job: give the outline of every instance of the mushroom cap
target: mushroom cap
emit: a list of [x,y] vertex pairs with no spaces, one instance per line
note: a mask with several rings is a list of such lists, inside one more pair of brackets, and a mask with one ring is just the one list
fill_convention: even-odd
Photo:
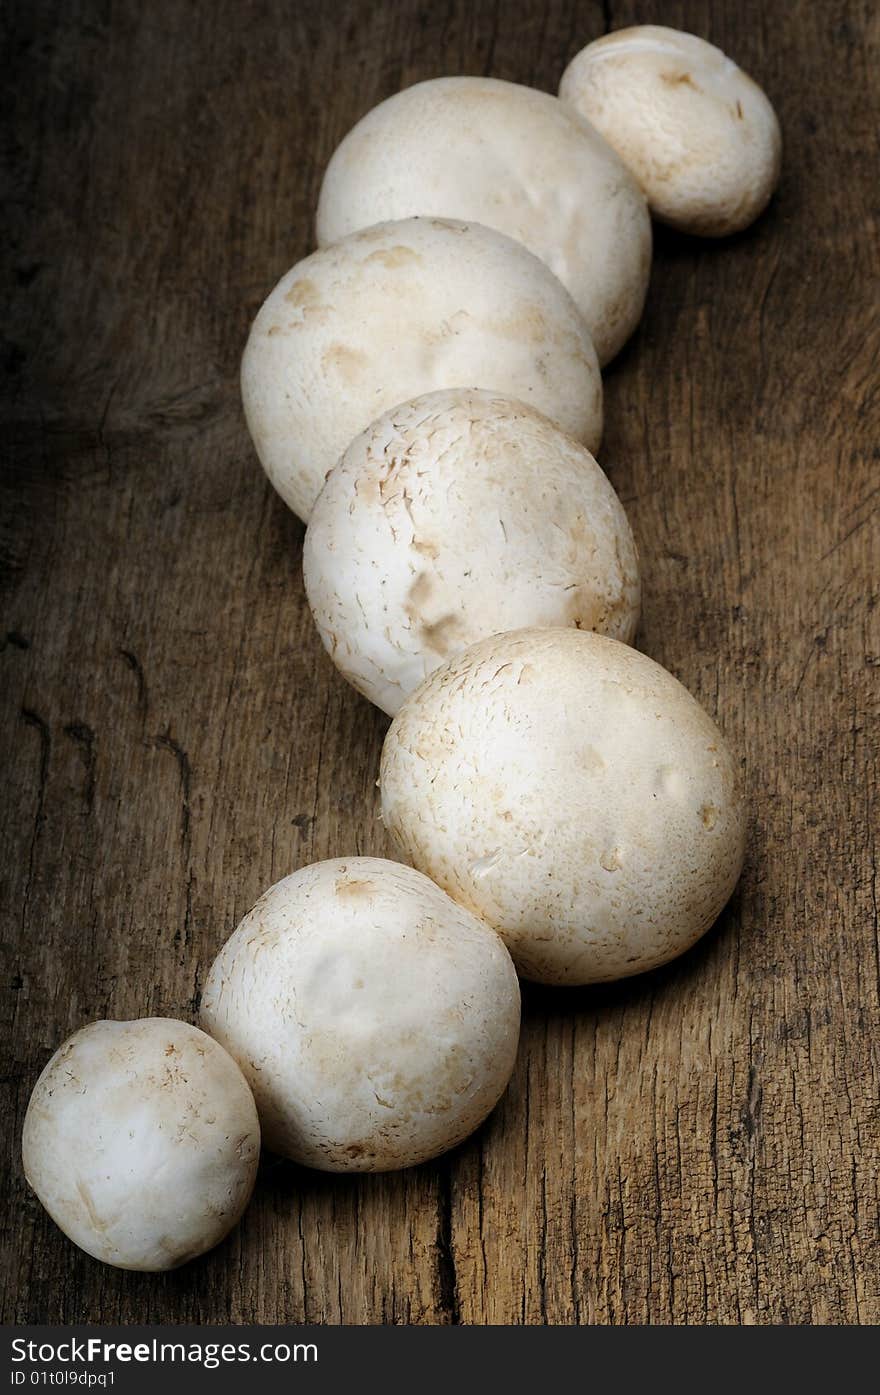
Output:
[[311,515],[302,558],[306,589],[321,639],[341,673],[365,696],[392,715],[412,690],[446,658],[487,635],[527,626],[565,626],[598,630],[630,643],[637,627],[640,596],[638,556],[626,515],[611,485],[590,453],[546,418],[521,403],[483,391],[456,389],[429,394],[389,411],[353,442],[329,477]]
[[457,1144],[478,1126],[498,1101],[513,1069],[519,1033],[519,988],[511,960],[499,936],[417,871],[384,859],[353,857],[306,866],[269,889],[233,934],[211,967],[202,1000],[203,1024],[239,1061],[253,1088],[268,1148],[307,1165],[329,1171],[383,1171],[417,1164]]
[[781,133],[776,115],[763,90],[720,50],[695,35],[660,26],[647,25],[618,30],[588,45],[573,59],[563,75],[558,95],[597,127],[639,181],[654,215],[662,221],[691,234],[719,237],[744,229],[764,210],[778,182],[781,160]]
[[643,195],[623,163],[590,124],[550,94],[507,82],[481,77],[445,77],[418,83],[375,106],[346,136],[330,160],[321,189],[316,227],[320,246],[384,218],[401,218],[416,214],[472,219],[515,237],[546,263],[572,294],[588,324],[601,364],[613,357],[636,327],[643,307],[650,271],[652,229]]
[[647,657],[614,639],[569,629],[528,630],[486,639],[444,664],[406,701],[388,731],[381,759],[382,818],[399,849],[409,860],[501,933],[522,975],[546,984],[572,985],[611,980],[653,968],[683,952],[712,924],[735,887],[744,855],[744,807],[736,763],[715,724],[675,678]]
[[259,458],[276,489],[295,512],[306,520],[328,474],[352,439],[388,408],[423,393],[444,387],[477,386],[508,394],[533,405],[593,450],[602,432],[602,383],[589,331],[570,296],[548,269],[522,246],[492,229],[445,219],[415,218],[369,228],[300,262],[282,278],[257,315],[243,356],[241,382],[246,418]]
[[260,1131],[253,1096],[239,1068],[220,1045],[196,1027],[174,1019],[154,1018],[132,1021],[97,1021],[76,1032],[54,1054],[34,1086],[23,1127],[22,1152],[25,1178],[55,1222],[74,1243],[98,1260],[128,1270],[155,1271],[174,1268],[218,1244],[238,1221],[250,1197],[259,1161]]

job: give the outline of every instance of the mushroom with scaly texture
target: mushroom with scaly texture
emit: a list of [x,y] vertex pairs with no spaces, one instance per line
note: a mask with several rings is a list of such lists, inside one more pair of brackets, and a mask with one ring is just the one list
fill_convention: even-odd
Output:
[[629,523],[612,486],[589,452],[541,415],[516,401],[476,390],[448,390],[427,395],[392,409],[354,441],[327,481],[311,515],[302,557],[307,595],[322,641],[342,674],[362,693],[392,716],[410,692],[447,658],[486,635],[527,626],[571,626],[598,631],[630,643],[637,627],[640,597],[638,556]]

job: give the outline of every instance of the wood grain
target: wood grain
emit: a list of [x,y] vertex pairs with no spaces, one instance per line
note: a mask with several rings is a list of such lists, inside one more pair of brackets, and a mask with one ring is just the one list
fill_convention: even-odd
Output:
[[[3,311],[6,446],[2,485],[2,889],[5,1141],[2,1316],[8,1321],[698,1323],[880,1322],[880,972],[876,893],[878,609],[876,144],[880,26],[871,0],[590,3],[575,0],[161,3],[20,1],[5,8],[12,195]],[[783,184],[768,214],[747,234],[717,245],[661,233],[645,323],[608,375],[604,462],[628,508],[644,556],[645,604],[640,644],[698,694],[742,753],[753,809],[747,866],[738,894],[713,933],[679,964],[616,987],[568,993],[527,989],[521,1054],[512,1087],[487,1127],[449,1157],[406,1174],[344,1180],[268,1162],[244,1224],[217,1252],[173,1275],[141,1276],[104,1269],[66,1243],[22,1182],[17,1141],[29,1090],[49,1054],[69,1031],[98,1016],[192,1015],[211,956],[264,887],[297,865],[325,856],[384,851],[374,783],[386,720],[337,679],[310,625],[299,570],[302,531],[257,469],[240,416],[235,371],[249,321],[277,276],[311,247],[311,218],[325,160],[356,117],[401,85],[444,72],[489,73],[553,90],[565,63],[591,37],[635,21],[663,21],[712,37],[767,88],[781,115],[786,144]]]

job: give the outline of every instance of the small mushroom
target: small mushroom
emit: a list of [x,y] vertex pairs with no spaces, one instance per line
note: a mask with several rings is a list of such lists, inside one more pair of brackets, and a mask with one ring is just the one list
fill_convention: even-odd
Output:
[[638,180],[655,217],[691,235],[721,237],[744,229],[764,210],[778,182],[781,159],[781,135],[778,120],[764,92],[722,51],[697,36],[669,28],[649,25],[618,30],[590,44],[573,59],[561,79],[559,97],[588,119],[603,134]]
[[643,195],[624,164],[594,127],[550,94],[500,80],[480,77],[444,77],[421,82],[391,97],[370,111],[346,136],[330,160],[322,186],[317,216],[317,238],[321,246],[383,219],[421,214],[475,220],[517,239],[542,259],[570,291],[587,321],[601,364],[613,357],[633,331],[641,315],[650,273],[651,227]]
[[257,315],[244,353],[241,378],[245,415],[259,458],[279,494],[300,517],[307,520],[326,477],[352,439],[391,406],[437,388],[478,386],[523,399],[595,451],[602,432],[602,386],[595,351],[586,325],[568,293],[542,263],[513,240],[487,228],[444,219],[414,218],[370,228],[303,260],[283,277]]
[[477,1127],[496,1104],[512,1073],[519,1032],[519,992],[515,971],[503,943],[493,931],[418,872],[389,860],[358,857],[321,862],[301,869],[269,889],[224,946],[209,973],[202,1001],[202,1023],[236,1057],[253,1087],[268,1148],[314,1168],[344,1172],[381,1171],[414,1165],[456,1145]]
[[487,635],[526,626],[570,626],[601,631],[629,643],[637,626],[640,595],[638,557],[626,515],[609,481],[587,450],[538,413],[520,403],[485,392],[458,389],[433,393],[391,410],[354,441],[328,479],[312,513],[304,545],[303,569],[310,606],[324,644],[341,673],[363,694],[393,716],[406,696],[445,659]]
[[196,1027],[173,1019],[156,1018],[132,1021],[96,1021],[73,1034],[51,1058],[34,1087],[23,1127],[22,1152],[25,1178],[55,1222],[72,1241],[96,1259],[123,1269],[150,1271],[173,1269],[218,1244],[239,1220],[252,1192],[259,1160],[260,1132],[253,1096],[239,1068],[219,1044]]
[[404,703],[386,735],[381,764],[382,819],[403,856],[501,933],[522,975],[546,984],[573,985],[617,979],[653,968],[682,953],[713,923],[734,889],[744,857],[745,816],[737,763],[713,721],[668,671],[616,639],[569,629],[529,630],[487,638],[444,664]]

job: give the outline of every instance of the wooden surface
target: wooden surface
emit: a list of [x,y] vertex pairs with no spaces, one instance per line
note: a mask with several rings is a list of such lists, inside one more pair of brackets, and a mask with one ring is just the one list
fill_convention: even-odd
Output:
[[[150,1321],[855,1323],[880,1321],[880,1041],[876,883],[878,622],[876,145],[880,27],[871,2],[584,3],[574,0],[158,3],[22,0],[5,8],[14,206],[7,219],[3,358],[8,401],[2,513],[2,887],[5,1150],[2,1315],[9,1321]],[[487,73],[553,90],[565,63],[590,38],[637,20],[661,20],[712,37],[767,88],[781,116],[786,144],[782,189],[769,212],[748,234],[717,245],[661,233],[643,327],[607,376],[607,434],[601,458],[628,508],[644,559],[643,648],[677,674],[716,716],[744,759],[753,815],[742,888],[714,931],[680,963],[635,981],[588,992],[526,991],[521,1057],[507,1096],[484,1130],[449,1157],[406,1174],[345,1180],[268,1161],[244,1224],[217,1252],[173,1275],[141,1276],[101,1268],[63,1239],[22,1183],[17,1143],[28,1092],[49,1054],[69,1032],[97,1016],[192,1015],[212,955],[265,886],[307,860],[385,851],[374,784],[386,721],[337,678],[310,625],[300,577],[301,530],[258,470],[241,418],[235,373],[249,321],[280,273],[311,248],[311,220],[325,160],[356,117],[403,84],[449,72]]]

